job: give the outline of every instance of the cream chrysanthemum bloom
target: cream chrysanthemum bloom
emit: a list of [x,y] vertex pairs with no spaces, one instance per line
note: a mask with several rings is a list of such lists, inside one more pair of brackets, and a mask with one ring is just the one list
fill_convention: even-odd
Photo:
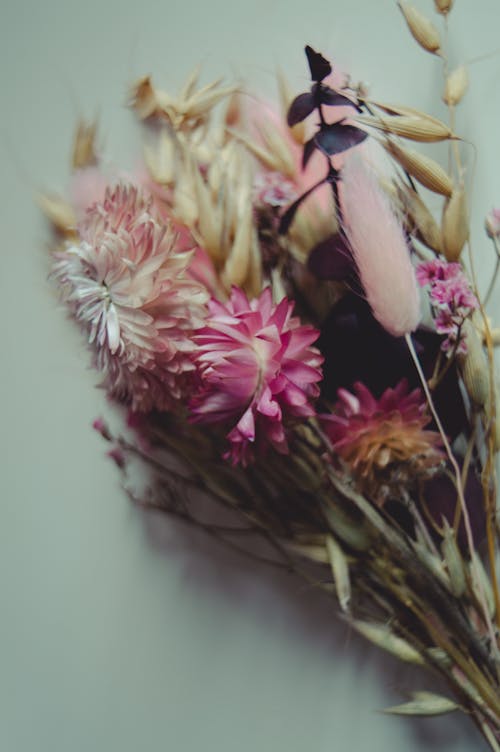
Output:
[[130,405],[136,410],[169,409],[175,400],[181,398],[189,373],[194,372],[192,331],[203,324],[207,291],[189,276],[190,252],[177,247],[175,234],[155,212],[153,200],[134,185],[119,185],[107,189],[103,202],[90,206],[78,228],[80,243],[55,254],[53,275],[61,287],[63,298],[75,318],[87,333],[89,342],[95,349],[96,365],[105,375],[105,385],[112,396]]

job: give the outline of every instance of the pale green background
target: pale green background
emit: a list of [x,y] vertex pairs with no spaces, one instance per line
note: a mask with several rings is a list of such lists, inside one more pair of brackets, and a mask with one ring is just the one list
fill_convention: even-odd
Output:
[[[197,61],[205,65],[205,78],[235,73],[271,95],[274,69],[279,63],[299,91],[307,79],[302,46],[308,42],[335,57],[357,77],[368,81],[379,98],[431,108],[440,86],[436,61],[413,45],[392,0],[322,0],[186,1],[95,2],[21,0],[2,4],[0,53],[1,99],[0,146],[2,173],[0,184],[2,355],[0,582],[0,752],[257,752],[340,752],[424,749],[466,752],[484,747],[461,718],[413,723],[380,715],[376,710],[403,700],[407,691],[425,682],[357,640],[334,616],[329,604],[294,580],[270,575],[198,538],[131,507],[121,492],[115,468],[103,457],[104,447],[89,425],[105,404],[78,335],[59,308],[46,281],[45,227],[32,200],[38,187],[64,188],[73,126],[77,116],[99,114],[104,145],[113,162],[133,166],[138,143],[132,117],[122,108],[127,82],[149,71],[168,88],[176,87]],[[481,228],[481,215],[500,199],[499,92],[500,55],[470,68],[473,87],[462,115],[461,130],[480,147],[474,203],[476,241],[483,280],[491,266]],[[499,0],[458,0],[452,18],[454,62],[467,60],[499,46]],[[432,13],[432,1],[420,0],[419,7]]]

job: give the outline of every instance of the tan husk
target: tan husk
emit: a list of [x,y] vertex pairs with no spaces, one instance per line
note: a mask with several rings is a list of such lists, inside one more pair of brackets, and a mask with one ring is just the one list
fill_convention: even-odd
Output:
[[485,407],[489,399],[490,390],[487,358],[479,335],[474,325],[470,320],[466,320],[462,325],[462,329],[467,349],[465,355],[460,356],[459,360],[462,377],[468,394],[475,406],[480,407]]
[[337,595],[341,609],[345,613],[349,612],[349,605],[351,597],[351,589],[348,564],[347,559],[341,547],[330,534],[326,539],[326,546],[336,589]]
[[413,189],[405,185],[398,185],[398,191],[403,207],[404,212],[410,221],[409,232],[415,232],[418,239],[431,249],[438,253],[442,253],[442,243],[441,230],[439,226],[429,210],[420,197]]
[[443,252],[447,260],[453,262],[458,260],[469,236],[469,226],[466,193],[463,185],[459,185],[453,192],[451,197],[447,202],[444,209],[442,223],[442,232]]
[[466,580],[464,564],[459,550],[454,531],[446,521],[444,527],[444,537],[442,543],[442,551],[449,575],[452,591],[456,598],[462,596],[466,589]]
[[411,4],[400,0],[398,4],[404,16],[410,31],[412,35],[422,48],[431,53],[437,53],[440,51],[441,43],[439,32],[431,21],[427,18]]
[[436,119],[425,116],[416,116],[409,114],[410,115],[382,116],[375,117],[358,115],[354,119],[358,124],[375,128],[384,132],[389,133],[411,140],[419,142],[437,142],[454,138],[453,134],[449,127],[444,123]]
[[59,197],[47,194],[39,194],[37,201],[39,206],[53,226],[55,230],[63,235],[74,235],[77,222],[76,215],[72,206],[68,203]]
[[382,143],[386,149],[407,172],[425,187],[434,192],[450,197],[453,190],[453,184],[452,180],[448,174],[439,164],[429,157],[413,150],[410,150],[400,146],[392,140],[388,139]]
[[[282,111],[282,116],[284,123],[286,119],[289,107],[295,96],[291,89],[287,80],[282,70],[278,68],[277,75],[278,87]],[[290,131],[295,141],[301,146],[303,145],[306,139],[306,127],[303,121],[290,128]]]
[[458,710],[460,707],[456,702],[446,697],[425,691],[416,691],[412,693],[412,700],[406,703],[384,709],[383,712],[389,714],[419,716],[432,716],[444,714]]
[[453,5],[453,0],[434,0],[435,4],[436,11],[441,14],[445,15],[450,12]]
[[461,101],[468,87],[468,76],[467,69],[462,65],[455,69],[446,79],[443,100],[448,106],[455,106]]
[[73,147],[72,164],[73,169],[76,170],[97,164],[96,143],[97,121],[87,123],[86,121],[80,120],[77,124]]

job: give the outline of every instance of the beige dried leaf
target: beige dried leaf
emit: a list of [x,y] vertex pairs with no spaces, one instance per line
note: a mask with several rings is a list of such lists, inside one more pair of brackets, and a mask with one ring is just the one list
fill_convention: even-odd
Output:
[[249,199],[246,211],[240,215],[233,244],[228,255],[221,277],[223,284],[228,288],[234,285],[242,287],[246,279],[249,270],[250,260],[250,254],[252,243],[252,236],[254,231],[252,205]]
[[442,233],[443,253],[448,261],[453,262],[458,261],[464,246],[468,239],[469,235],[469,226],[466,194],[463,184],[454,190],[451,197],[446,203],[443,214],[442,223]]
[[186,99],[190,97],[193,93],[199,80],[201,72],[201,66],[197,65],[191,72],[188,77],[179,94],[179,98],[181,101]]
[[162,128],[153,144],[149,143],[144,144],[143,151],[144,159],[147,169],[154,181],[162,185],[168,185],[173,183],[175,178],[175,170],[176,160],[175,147],[172,138],[166,128]]
[[425,187],[434,192],[450,197],[453,190],[453,183],[449,175],[439,164],[429,157],[412,150],[401,147],[393,141],[387,140],[383,144],[386,149],[408,173]]
[[326,547],[336,589],[339,604],[343,612],[348,613],[351,596],[351,590],[349,573],[349,569],[346,556],[337,542],[330,534],[326,539]]
[[415,232],[418,239],[431,249],[439,253],[442,253],[442,246],[441,231],[439,226],[429,210],[420,197],[413,189],[408,186],[404,185],[399,188],[401,198],[405,212],[413,224],[411,231]]
[[461,369],[462,378],[468,394],[474,404],[479,407],[485,407],[489,400],[490,391],[487,358],[479,335],[474,325],[470,320],[466,320],[463,324],[462,329],[467,347],[467,351],[465,355],[461,355],[459,360]]
[[220,245],[220,234],[216,222],[216,210],[210,198],[209,189],[204,183],[199,171],[195,166],[193,170],[196,200],[198,207],[198,229],[203,239],[203,246],[214,260],[218,258]]
[[395,115],[413,117],[432,123],[441,131],[449,131],[449,138],[457,138],[457,136],[450,131],[447,124],[446,124],[441,120],[426,112],[410,106],[390,103],[386,103],[372,100],[368,103],[390,115]]
[[500,344],[500,328],[495,328],[491,330],[491,337],[493,346],[499,346]]
[[73,146],[72,163],[72,168],[75,170],[87,167],[92,165],[96,165],[98,161],[96,153],[96,143],[97,121],[88,122],[80,120],[77,125]]
[[442,15],[446,15],[451,9],[453,5],[453,0],[434,0],[435,4],[436,11]]
[[466,580],[464,564],[456,539],[455,533],[445,519],[444,536],[441,546],[443,556],[449,575],[452,593],[458,598],[462,596],[466,589]]
[[440,35],[439,32],[432,22],[411,4],[400,0],[398,4],[401,10],[412,35],[421,47],[427,51],[435,54],[439,52],[441,45]]
[[158,107],[158,102],[155,88],[153,87],[150,76],[146,76],[141,78],[131,86],[129,98],[129,106],[135,110],[140,119],[146,119],[157,113]]
[[263,138],[266,149],[274,158],[277,165],[277,170],[292,180],[296,173],[296,167],[294,157],[281,132],[272,122],[263,122],[260,126],[260,134]]
[[374,644],[399,658],[403,661],[422,666],[425,662],[420,653],[404,639],[394,634],[388,626],[371,622],[367,622],[353,619],[349,621],[356,631]]
[[441,667],[446,669],[451,667],[453,664],[453,662],[449,655],[441,648],[435,647],[426,649],[426,653],[432,661],[436,663]]
[[[202,89],[197,92],[183,104],[181,110],[185,117],[192,118],[201,117],[205,115],[216,105],[225,98],[235,92],[235,86],[228,86],[224,88],[210,90]],[[214,87],[221,82],[218,81],[213,83]]]
[[440,558],[430,550],[426,541],[417,540],[413,545],[413,547],[419,559],[427,568],[437,580],[450,590],[451,590],[451,585],[449,577]]
[[241,120],[242,111],[241,104],[241,96],[238,91],[234,91],[228,98],[224,119],[224,123],[226,127],[233,128],[239,124]]
[[196,198],[196,185],[194,181],[194,172],[189,158],[186,153],[183,153],[176,166],[176,174],[173,186],[173,215],[193,231],[199,216],[198,204]]
[[432,117],[423,115],[419,116],[408,114],[410,115],[382,116],[375,117],[358,115],[353,119],[359,124],[375,128],[384,132],[389,133],[411,140],[419,142],[437,142],[454,138],[455,137],[447,124]]
[[250,153],[265,167],[271,170],[277,171],[279,169],[279,165],[275,155],[270,152],[266,149],[257,144],[244,135],[232,129],[228,129],[229,133],[247,148]]
[[273,300],[277,301],[281,301],[283,298],[287,297],[288,293],[283,280],[282,269],[275,267],[271,270],[270,277],[272,294]]
[[46,194],[40,194],[37,198],[38,205],[51,223],[56,231],[65,235],[74,235],[77,222],[76,216],[74,210],[70,204],[58,196]]
[[[492,617],[495,615],[495,600],[492,586],[490,578],[487,573],[484,565],[477,551],[472,551],[472,560],[469,564],[469,572],[472,580],[476,587],[479,587],[484,593],[489,612]],[[476,582],[478,577],[481,582]]]
[[260,246],[255,232],[252,239],[252,245],[250,251],[250,260],[248,274],[245,284],[245,292],[252,297],[256,297],[262,292],[263,286],[262,260]]
[[[294,98],[295,94],[290,87],[286,78],[282,70],[278,69],[277,74],[277,78],[282,114],[283,122],[286,122],[289,107]],[[300,122],[289,129],[295,141],[301,146],[304,144],[306,136],[306,127],[304,122]]]
[[467,89],[469,80],[467,69],[462,65],[457,68],[447,77],[443,98],[444,103],[450,106],[455,106],[461,101]]
[[368,549],[371,545],[371,539],[365,526],[354,520],[339,508],[332,509],[328,506],[324,506],[323,510],[328,522],[330,528],[338,537],[348,545],[358,551],[363,551]]
[[408,702],[382,710],[382,712],[389,714],[417,716],[433,716],[445,714],[460,709],[460,706],[452,700],[446,697],[426,691],[416,691],[410,694],[413,699]]
[[287,541],[285,544],[288,550],[316,563],[323,564],[329,564],[330,560],[325,546],[299,543],[294,541]]

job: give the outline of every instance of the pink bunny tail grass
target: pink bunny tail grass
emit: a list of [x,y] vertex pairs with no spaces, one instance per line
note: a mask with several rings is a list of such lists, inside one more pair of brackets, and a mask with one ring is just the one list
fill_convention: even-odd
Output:
[[351,155],[346,161],[342,173],[341,200],[344,217],[344,227],[367,299],[375,317],[388,332],[395,336],[402,336],[416,330],[420,320],[420,300],[414,272],[402,228],[379,184],[373,172],[368,169],[358,155]]

